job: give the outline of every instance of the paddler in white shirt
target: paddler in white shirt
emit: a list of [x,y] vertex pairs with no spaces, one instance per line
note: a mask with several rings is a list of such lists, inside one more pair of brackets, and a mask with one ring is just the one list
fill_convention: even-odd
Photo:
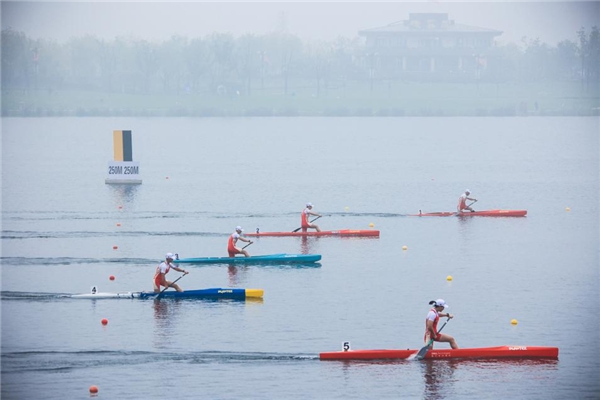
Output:
[[171,253],[167,253],[165,261],[163,262],[156,268],[156,272],[153,280],[154,282],[154,292],[161,292],[161,286],[166,287],[164,288],[173,287],[178,293],[183,291],[177,284],[167,280],[166,275],[171,268],[179,272],[186,274],[190,273],[189,272],[176,266],[172,263],[174,259],[174,255]]
[[238,240],[249,243],[253,243],[252,241],[241,236],[243,230],[241,226],[237,226],[234,233],[229,236],[227,249],[228,251],[229,257],[235,257],[236,254],[242,254],[246,257],[249,257],[249,253],[246,250],[235,247]]
[[467,206],[466,201],[469,200],[473,201],[477,201],[477,199],[469,197],[470,193],[471,193],[469,189],[468,189],[459,197],[458,201],[457,210],[459,213],[465,211],[463,210],[467,210],[472,212],[476,211],[469,206]]
[[433,339],[431,345],[433,348],[433,342],[449,342],[452,349],[457,349],[459,348],[455,340],[452,336],[438,332],[437,325],[440,317],[447,317],[448,319],[452,319],[453,315],[449,313],[443,313],[444,309],[449,307],[443,299],[429,301],[429,304],[433,306],[428,313],[426,319],[426,329],[424,339],[426,346]]
[[301,215],[301,222],[302,232],[306,232],[308,228],[316,229],[317,233],[321,231],[318,225],[314,224],[309,221],[309,216],[311,215],[319,217],[323,216],[322,215],[314,212],[312,212],[313,205],[309,202],[310,203],[306,203],[306,207],[303,211]]

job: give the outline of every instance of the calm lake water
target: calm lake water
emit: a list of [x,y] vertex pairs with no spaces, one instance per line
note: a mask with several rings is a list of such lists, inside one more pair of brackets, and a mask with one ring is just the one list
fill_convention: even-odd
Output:
[[[149,119],[90,118],[18,119],[2,119],[2,312],[1,399],[85,399],[92,384],[99,387],[98,397],[108,399],[216,398],[221,399],[363,399],[386,398],[437,399],[587,399],[600,398],[599,295],[599,118],[351,118]],[[323,217],[318,221],[322,229],[380,229],[381,238],[260,238],[249,248],[251,254],[316,253],[323,257],[316,266],[185,266],[191,273],[178,282],[186,289],[214,287],[264,288],[263,302],[206,301],[74,300],[58,295],[88,292],[93,284],[106,292],[151,290],[154,269],[166,252],[178,252],[181,257],[226,256],[226,240],[237,224],[249,231],[287,231],[299,227],[299,214],[309,200]],[[455,337],[462,348],[504,345],[559,346],[559,361],[529,361],[321,362],[317,353],[340,349],[345,340],[354,348],[420,348],[429,299],[444,298],[455,316],[443,331]],[[113,157],[112,130],[132,129],[134,161],[139,161],[143,184],[136,186],[105,185],[107,164]],[[407,216],[417,212],[454,211],[457,198],[467,187],[478,200],[475,209],[527,209],[527,218],[422,218]]]

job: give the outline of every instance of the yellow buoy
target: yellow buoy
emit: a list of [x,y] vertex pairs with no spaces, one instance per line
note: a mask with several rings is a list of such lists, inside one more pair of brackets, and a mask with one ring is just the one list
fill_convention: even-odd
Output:
[[518,323],[519,322],[515,319],[512,319],[511,322],[512,325],[517,325]]
[[446,279],[448,280],[446,281],[452,281],[453,279],[453,277],[449,275],[448,275]]
[[369,223],[369,227],[373,228],[375,226],[374,223]]
[[566,211],[570,211],[570,207],[566,207]]
[[403,247],[402,245],[402,250],[407,250],[408,248],[405,244]]

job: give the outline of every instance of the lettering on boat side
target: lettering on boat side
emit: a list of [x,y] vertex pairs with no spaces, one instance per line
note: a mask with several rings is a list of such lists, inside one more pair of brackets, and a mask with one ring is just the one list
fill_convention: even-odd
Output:
[[449,358],[451,357],[451,353],[447,352],[442,352],[444,353],[431,353],[432,358]]
[[523,346],[511,346],[507,349],[512,350],[527,350],[527,347]]
[[231,290],[219,290],[218,292],[219,294],[228,293],[233,293],[233,291]]

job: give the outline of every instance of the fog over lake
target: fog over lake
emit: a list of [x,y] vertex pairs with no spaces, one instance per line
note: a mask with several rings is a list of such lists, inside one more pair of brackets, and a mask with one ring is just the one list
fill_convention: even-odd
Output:
[[119,36],[133,36],[153,40],[165,40],[174,35],[197,37],[208,35],[214,32],[229,33],[238,36],[250,33],[263,34],[274,31],[285,31],[298,36],[304,40],[333,40],[338,37],[355,37],[359,30],[374,28],[407,19],[410,13],[447,13],[456,23],[504,31],[498,39],[498,43],[519,42],[525,37],[553,44],[565,39],[577,40],[576,31],[585,26],[588,30],[599,22],[600,9],[597,1],[496,2],[478,1],[455,2],[435,1],[403,2],[271,2],[180,2],[176,3],[158,2],[37,2],[12,1],[2,3],[2,29],[11,28],[36,38],[50,38],[62,41],[87,34],[109,39]]

